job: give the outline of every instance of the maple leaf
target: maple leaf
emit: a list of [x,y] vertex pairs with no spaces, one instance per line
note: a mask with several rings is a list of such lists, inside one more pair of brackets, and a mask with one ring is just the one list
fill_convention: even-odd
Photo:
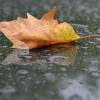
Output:
[[0,31],[4,33],[4,34],[13,44],[12,48],[27,49],[32,49],[45,46],[58,43],[69,42],[74,41],[80,39],[80,38],[75,32],[72,26],[69,24],[65,22],[61,23],[58,23],[58,22],[54,17],[56,13],[56,7],[55,7],[50,10],[50,11],[45,14],[44,15],[41,19],[37,19],[37,18],[33,16],[28,13],[27,14],[27,18],[22,18],[18,17],[16,20],[5,22],[0,22]]

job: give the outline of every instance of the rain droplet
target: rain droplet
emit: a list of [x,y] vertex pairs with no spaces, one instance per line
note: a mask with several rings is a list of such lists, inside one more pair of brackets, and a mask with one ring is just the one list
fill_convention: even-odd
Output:
[[66,68],[60,68],[61,71],[66,71]]
[[50,62],[57,61],[62,61],[66,59],[68,59],[68,57],[60,56],[52,56],[48,59]]
[[32,59],[32,55],[27,54],[23,53],[17,56],[20,58],[28,59]]
[[0,92],[7,95],[8,94],[10,94],[16,92],[16,91],[15,87],[11,86],[7,86],[2,89],[0,89]]
[[92,72],[91,75],[95,77],[99,77],[100,74],[97,72]]
[[100,29],[95,30],[98,32],[96,33],[100,33]]
[[0,53],[0,56],[4,55],[2,54],[4,53]]
[[77,95],[74,95],[68,98],[70,99],[67,100],[83,100],[83,98],[82,97]]
[[18,74],[23,74],[24,75],[28,73],[28,71],[26,70],[20,70],[19,69]]
[[47,73],[43,76],[45,76],[47,80],[52,80],[53,82],[56,78],[54,74],[52,73]]
[[96,46],[97,49],[100,49],[100,46]]

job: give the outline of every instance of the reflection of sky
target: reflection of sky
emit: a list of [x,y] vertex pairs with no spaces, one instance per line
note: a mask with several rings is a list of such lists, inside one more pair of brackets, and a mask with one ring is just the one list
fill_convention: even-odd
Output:
[[100,90],[100,82],[99,78],[97,81],[96,79],[92,77],[92,78],[91,80],[91,76],[87,75],[80,75],[75,79],[67,79],[69,78],[64,79],[61,81],[59,86],[60,86],[59,92],[60,94],[64,99],[65,100],[100,100],[100,94],[99,96]]
[[[6,100],[5,98],[6,96],[7,100],[33,100],[33,99],[36,100],[100,100],[100,95],[99,97],[100,89],[100,80],[99,75],[100,77],[99,70],[99,65],[95,66],[97,68],[94,68],[90,66],[91,62],[91,59],[90,62],[88,60],[88,65],[85,69],[83,68],[80,70],[78,70],[76,65],[76,69],[72,69],[72,67],[60,66],[56,66],[47,64],[35,65],[27,67],[23,66],[2,67],[0,67],[0,87],[1,85],[0,91],[0,100],[2,100],[1,98],[3,98],[3,100]],[[97,74],[92,74],[95,72],[97,72]],[[73,66],[75,66],[74,64]],[[73,70],[75,71],[72,71]]]

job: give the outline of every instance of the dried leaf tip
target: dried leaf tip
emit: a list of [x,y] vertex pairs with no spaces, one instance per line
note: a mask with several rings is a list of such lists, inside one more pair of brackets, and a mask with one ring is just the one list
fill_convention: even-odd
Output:
[[53,20],[55,16],[57,9],[56,5],[55,7],[54,7],[49,11],[45,14],[44,15],[41,19],[44,20]]
[[33,16],[31,14],[27,13],[27,18],[33,18]]

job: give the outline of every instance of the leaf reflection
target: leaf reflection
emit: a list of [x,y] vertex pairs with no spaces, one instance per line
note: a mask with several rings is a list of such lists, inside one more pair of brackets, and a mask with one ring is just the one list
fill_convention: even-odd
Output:
[[70,44],[69,45],[63,44],[58,44],[60,45],[56,45],[51,47],[51,51],[52,53],[55,57],[55,58],[59,57],[57,58],[62,58],[62,61],[61,59],[56,61],[60,64],[66,65],[73,64],[75,60],[76,54],[77,54],[78,46]]
[[42,48],[34,50],[28,51],[29,50],[14,49],[1,63],[4,65],[13,64],[17,64],[24,65],[36,63],[45,63],[54,64],[65,65],[69,65],[74,63],[75,61],[76,53],[77,55],[78,46],[70,44],[69,45],[63,44],[58,44],[50,46],[49,46],[45,48]]

